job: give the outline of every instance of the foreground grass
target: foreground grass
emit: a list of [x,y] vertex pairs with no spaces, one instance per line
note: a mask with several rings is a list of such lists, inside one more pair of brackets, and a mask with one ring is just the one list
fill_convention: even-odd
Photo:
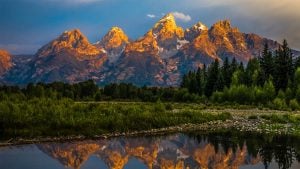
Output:
[[67,99],[58,100],[44,99],[33,99],[28,101],[16,101],[18,102],[4,101],[0,101],[0,135],[3,137],[25,137],[48,136],[82,135],[91,136],[114,132],[125,132],[146,130],[179,125],[188,123],[193,124],[198,124],[218,120],[224,120],[232,118],[231,114],[222,112],[214,113],[204,113],[200,107],[194,104],[188,105],[184,104],[156,103],[127,103],[123,102],[91,103],[77,103]]
[[[135,102],[77,102],[67,99],[56,100],[41,98],[43,99],[32,99],[28,101],[13,100],[7,101],[0,101],[0,139],[23,137],[24,138],[31,138],[39,136],[45,137],[48,136],[75,136],[80,135],[87,136],[91,136],[114,133],[141,131],[164,128],[174,126],[180,126],[186,124],[193,124],[187,126],[197,129],[209,130],[222,129],[230,130],[233,129],[250,131],[264,133],[300,135],[300,116],[299,112],[287,111],[281,111],[266,109],[257,109],[242,106],[236,107],[233,104],[231,107],[188,103],[163,103],[159,102],[155,103]],[[225,120],[229,120],[224,123]]]

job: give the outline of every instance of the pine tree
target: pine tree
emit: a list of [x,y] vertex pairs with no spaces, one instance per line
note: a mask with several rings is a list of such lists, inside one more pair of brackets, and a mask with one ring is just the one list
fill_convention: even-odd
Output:
[[243,62],[240,62],[238,69],[243,72],[244,72],[244,66]]
[[189,77],[190,82],[189,83],[188,89],[190,93],[192,93],[196,94],[198,91],[198,83],[197,81],[195,72],[190,72]]
[[238,65],[237,66],[237,62],[235,58],[235,56],[232,60],[230,67],[231,76],[237,69]]
[[295,72],[296,71],[298,67],[299,69],[300,65],[300,56],[299,56],[295,59],[294,68]]
[[268,80],[264,83],[263,89],[263,93],[264,92],[266,97],[264,98],[266,99],[265,102],[272,101],[274,99],[275,95],[275,86],[274,88],[272,76],[270,76]]
[[271,75],[272,77],[274,73],[274,62],[273,57],[271,51],[270,52],[267,42],[264,47],[263,54],[262,52],[262,57],[260,59],[260,65],[262,70],[263,76],[263,81],[267,81]]
[[226,57],[223,64],[222,69],[222,74],[224,82],[224,85],[229,88],[231,83],[231,76],[232,76],[231,72],[228,58]]
[[201,68],[199,67],[196,73],[197,88],[197,92],[200,96],[201,95],[203,94],[203,90],[202,92],[203,89],[202,74]]
[[222,73],[219,73],[219,74],[216,84],[216,90],[219,91],[223,91],[223,90],[225,87],[224,81],[224,77],[223,77]]
[[299,103],[300,101],[300,68],[297,68],[295,72],[294,79],[294,83],[293,90],[297,100],[298,100]]
[[244,77],[244,83],[248,86],[253,86],[257,85],[258,80],[260,75],[259,73],[260,69],[258,60],[255,58],[251,59],[250,59],[245,70]]
[[204,87],[207,82],[207,66],[204,64],[203,66],[202,73],[203,87]]
[[242,84],[242,72],[239,70],[238,70],[234,72],[232,76],[231,82],[231,86],[238,86]]
[[280,89],[284,90],[287,88],[288,82],[291,78],[292,79],[293,74],[292,61],[292,56],[290,48],[289,48],[286,40],[285,39],[281,48],[280,46],[276,52],[275,63],[275,68],[274,81],[276,89],[276,91],[279,91]]
[[219,77],[219,61],[216,59],[211,65],[208,70],[208,74],[207,81],[205,88],[205,95],[208,97],[210,97],[214,91],[216,91],[219,85],[220,84],[217,84]]
[[180,84],[181,88],[188,88],[189,84],[189,81],[188,76],[189,75],[185,74],[182,79],[181,86]]
[[243,62],[240,62],[240,63],[237,70],[240,71],[240,76],[239,79],[240,77],[240,82],[241,84],[245,84],[245,71]]
[[300,89],[300,67],[296,69],[294,77],[294,87],[299,87]]

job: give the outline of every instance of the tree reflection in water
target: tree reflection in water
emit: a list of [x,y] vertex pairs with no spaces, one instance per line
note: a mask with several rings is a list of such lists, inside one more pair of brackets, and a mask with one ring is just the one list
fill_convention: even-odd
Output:
[[[201,135],[195,136],[199,142],[204,139],[208,139],[208,143],[209,142],[215,146],[217,152],[220,145],[227,154],[231,148],[235,153],[239,146],[240,148],[245,143],[247,147],[247,151],[250,156],[254,157],[258,155],[260,157],[261,161],[264,165],[265,169],[268,169],[273,159],[278,165],[278,169],[287,169],[291,168],[292,164],[296,162],[300,163],[300,137],[293,136],[279,136],[265,135],[246,133],[224,132],[222,133],[218,133],[217,135],[213,133],[211,134]],[[193,134],[191,134],[190,137],[193,137]]]
[[[248,133],[223,132],[219,133],[200,133],[177,134],[165,136],[150,137],[123,137],[100,140],[89,140],[67,143],[53,143],[37,144],[36,147],[50,157],[56,160],[65,167],[70,168],[84,168],[84,166],[94,166],[94,169],[99,164],[111,169],[121,169],[135,166],[139,168],[162,169],[178,169],[183,168],[196,169],[200,168],[215,169],[236,169],[245,166],[251,166],[251,168],[274,168],[275,162],[278,169],[288,169],[296,165],[296,167],[300,166],[300,138],[298,137],[259,135]],[[19,166],[11,168],[22,168],[21,164]],[[17,149],[21,147],[15,147],[12,149]]]

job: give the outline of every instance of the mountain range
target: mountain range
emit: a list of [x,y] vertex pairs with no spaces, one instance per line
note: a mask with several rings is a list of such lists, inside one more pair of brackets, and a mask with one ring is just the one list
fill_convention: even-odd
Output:
[[236,58],[236,60],[245,63],[250,59],[254,57],[258,57],[262,51],[264,44],[268,43],[270,50],[275,50],[281,45],[273,40],[267,39],[255,34],[241,33],[238,28],[232,27],[231,23],[227,20],[219,21],[209,28],[200,22],[185,30],[177,25],[173,14],[167,14],[162,18],[143,36],[136,40],[131,40],[120,27],[112,27],[107,34],[97,42],[93,44],[77,29],[64,32],[58,37],[42,47],[33,56],[13,56],[4,50],[0,50],[0,84],[12,84],[23,85],[33,82],[33,83],[42,82],[48,83],[58,81],[73,83],[91,79],[100,85],[123,82],[130,83],[141,86],[145,85],[150,86],[176,86],[180,84],[181,77],[189,71],[210,63],[216,59],[222,62],[226,57],[230,59]]
[[249,154],[246,144],[232,148],[227,148],[220,145],[215,145],[210,143],[205,140],[198,141],[200,140],[187,139],[181,135],[175,135],[157,139],[137,138],[122,138],[109,140],[85,141],[74,143],[53,143],[37,145],[38,149],[50,157],[54,159],[67,168],[77,169],[82,168],[88,162],[90,157],[94,156],[100,167],[101,161],[107,168],[114,169],[123,169],[131,160],[136,159],[150,169],[196,169],[200,168],[207,169],[237,169],[245,166],[249,166],[261,163],[262,159],[258,154]]

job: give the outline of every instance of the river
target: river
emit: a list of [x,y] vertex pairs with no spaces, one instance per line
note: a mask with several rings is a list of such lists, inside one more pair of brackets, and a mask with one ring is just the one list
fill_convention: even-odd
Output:
[[247,133],[238,135],[229,133],[208,134],[190,133],[179,133],[170,135],[158,136],[128,137],[121,137],[106,139],[90,140],[67,142],[58,142],[0,147],[0,169],[62,169],[66,168],[83,169],[143,169],[149,168],[158,169],[179,169],[183,168],[190,169],[239,169],[262,169],[266,168],[273,169],[300,169],[300,139],[296,137],[259,135],[255,135]]

